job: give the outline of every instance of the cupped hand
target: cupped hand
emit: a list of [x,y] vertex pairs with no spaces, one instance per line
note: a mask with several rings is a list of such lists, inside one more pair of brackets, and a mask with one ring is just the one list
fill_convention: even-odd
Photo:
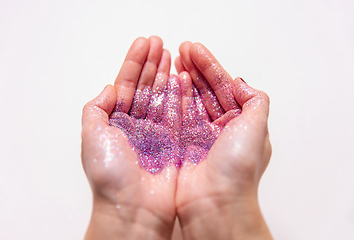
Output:
[[[148,39],[138,38],[131,46],[113,86],[108,85],[98,97],[86,104],[83,111],[82,144],[82,157],[83,165],[93,191],[94,199],[93,212],[86,239],[105,239],[103,235],[119,237],[123,239],[165,239],[170,237],[175,217],[175,194],[177,174],[175,164],[179,162],[177,129],[181,126],[180,87],[177,78],[173,78],[167,83],[169,75],[171,61],[169,51],[162,49],[162,39],[153,36]],[[102,230],[114,222],[112,231]],[[101,235],[95,236],[99,231]]]
[[[195,161],[195,156],[200,156],[200,147],[195,147],[192,141],[185,143],[190,146],[179,172],[176,197],[177,212],[185,238],[192,239],[246,239],[267,239],[271,238],[259,209],[257,197],[257,190],[259,181],[270,159],[271,151],[267,123],[269,108],[269,99],[266,94],[249,86],[240,78],[232,79],[215,58],[202,44],[186,42],[180,46],[180,55],[175,62],[177,70],[182,80],[182,89],[188,89],[182,91],[183,126],[188,130],[184,133],[190,138],[199,139],[204,149],[210,149],[203,161]],[[195,125],[211,130],[197,133],[189,130],[195,128]],[[188,120],[193,118],[198,120],[198,124],[192,125]],[[203,102],[205,109],[201,106],[198,102]],[[200,107],[188,107],[193,104]],[[193,84],[197,89],[193,91]],[[212,143],[212,147],[206,145]]]

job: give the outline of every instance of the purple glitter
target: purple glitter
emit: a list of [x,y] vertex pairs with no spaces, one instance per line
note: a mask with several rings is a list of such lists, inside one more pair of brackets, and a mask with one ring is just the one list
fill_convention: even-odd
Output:
[[146,116],[148,106],[151,94],[151,88],[152,87],[148,86],[142,91],[139,89],[136,90],[133,101],[132,106],[130,110],[129,115],[133,117],[138,119],[145,118]]
[[209,117],[198,92],[194,86],[193,93],[193,97],[189,98],[188,100],[186,112],[183,117],[182,130],[180,135],[181,141],[181,146],[183,154],[182,162],[189,161],[196,165],[199,162],[206,158],[208,152],[220,133],[221,129],[210,121]]
[[152,173],[158,173],[167,165],[173,164],[180,165],[181,157],[179,142],[179,131],[181,128],[181,101],[180,80],[176,75],[168,79],[167,89],[151,92],[149,87],[142,91],[136,92],[129,114],[115,111],[111,114],[109,124],[112,126],[119,127],[127,136],[132,147],[139,157],[139,163],[143,168]]
[[220,127],[212,123],[203,104],[200,95],[194,86],[193,97],[188,98],[186,109],[182,117],[181,94],[181,86],[180,79],[176,76],[172,76],[168,79],[167,88],[152,92],[150,87],[146,88],[142,91],[136,91],[129,115],[118,110],[123,109],[121,102],[114,110],[110,117],[109,125],[119,128],[126,134],[133,149],[138,154],[140,165],[147,171],[154,173],[162,171],[164,167],[173,164],[179,167],[185,160],[196,164],[206,158],[209,150],[217,138],[221,130]]

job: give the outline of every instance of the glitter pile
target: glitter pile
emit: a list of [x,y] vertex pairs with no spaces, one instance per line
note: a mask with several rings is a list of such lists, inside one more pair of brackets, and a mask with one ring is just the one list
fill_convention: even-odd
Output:
[[197,91],[194,87],[193,93],[193,97],[188,98],[184,113],[182,115],[181,96],[181,90],[180,79],[176,76],[171,76],[168,80],[167,87],[153,92],[149,86],[142,91],[136,91],[130,112],[127,114],[119,110],[124,103],[118,103],[110,118],[109,124],[120,129],[126,134],[133,149],[138,155],[140,165],[147,171],[153,173],[157,173],[163,170],[164,166],[173,164],[178,167],[186,161],[196,164],[207,156],[208,152],[221,131],[220,127],[212,123]]

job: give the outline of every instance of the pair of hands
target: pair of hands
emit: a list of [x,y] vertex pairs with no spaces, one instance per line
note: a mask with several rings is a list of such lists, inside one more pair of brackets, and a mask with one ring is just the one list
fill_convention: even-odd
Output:
[[[82,162],[93,192],[93,210],[90,224],[85,239],[170,239],[176,217],[178,216],[184,239],[194,239],[271,238],[259,209],[257,197],[258,183],[270,159],[271,151],[267,125],[269,106],[269,100],[266,94],[250,87],[240,78],[232,79],[208,50],[202,44],[186,42],[180,46],[180,55],[175,62],[179,77],[169,77],[171,62],[170,53],[163,48],[162,39],[153,36],[148,39],[139,37],[132,44],[113,86],[108,85],[100,95],[85,105],[82,120]],[[200,155],[204,156],[209,149],[206,159],[199,162]],[[149,135],[148,139],[141,140],[141,131],[144,136]],[[136,149],[132,149],[129,138]],[[183,158],[181,165],[176,167]]]

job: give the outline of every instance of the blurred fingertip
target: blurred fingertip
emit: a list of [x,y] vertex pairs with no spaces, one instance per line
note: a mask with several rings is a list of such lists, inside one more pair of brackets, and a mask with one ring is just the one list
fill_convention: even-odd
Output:
[[149,44],[149,40],[146,38],[142,36],[140,37],[139,37],[134,40],[132,45],[135,44],[140,44],[144,45]]
[[165,54],[169,56],[171,55],[169,50],[168,50],[164,48],[163,50],[163,54]]
[[177,56],[179,57],[176,57],[175,62],[175,66],[178,74],[179,74],[184,71],[186,71],[185,67],[184,66],[182,61],[181,56]]
[[158,36],[156,35],[152,35],[147,39],[150,41],[156,41],[160,43],[161,44],[163,44],[163,40]]
[[189,49],[192,44],[192,42],[188,41],[183,42],[180,46],[179,49],[180,52],[187,48]]
[[116,90],[114,86],[110,84],[107,84],[104,88],[102,92],[100,93],[103,94],[109,94],[111,92],[116,92]]
[[134,49],[139,51],[146,52],[146,54],[148,53],[150,45],[150,42],[147,38],[143,37],[137,37],[139,38],[135,39],[130,48],[130,49]]
[[191,52],[189,53],[204,53],[207,49],[202,43],[197,42],[193,43],[190,47],[189,51]]
[[180,79],[186,81],[187,80],[191,80],[190,74],[186,71],[183,71],[179,73],[179,75]]

